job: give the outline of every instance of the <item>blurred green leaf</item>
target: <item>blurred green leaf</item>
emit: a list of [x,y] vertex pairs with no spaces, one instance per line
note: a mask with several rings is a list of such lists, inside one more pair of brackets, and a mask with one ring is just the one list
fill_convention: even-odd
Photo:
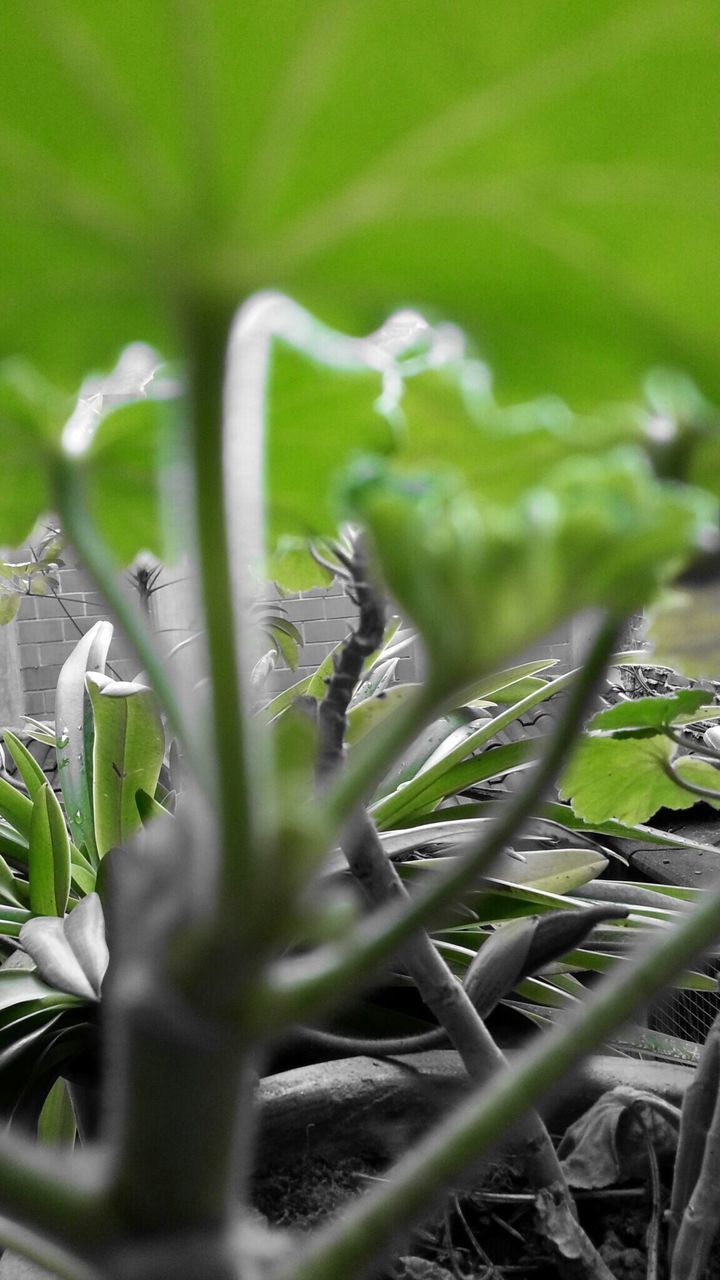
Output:
[[503,387],[525,394],[552,388],[585,399],[625,392],[646,367],[668,362],[716,380],[718,214],[714,102],[716,74],[711,0],[686,5],[650,0],[641,6],[606,1],[561,9],[547,0],[521,12],[460,0],[449,15],[431,0],[418,0],[411,23],[396,6],[350,6],[328,13],[313,0],[280,0],[275,4],[210,0],[195,12],[169,2],[75,0],[48,11],[14,0],[0,11],[5,86],[4,205],[0,265],[8,303],[0,330],[0,348],[32,352],[71,383],[90,364],[102,366],[120,345],[136,335],[172,349],[174,300],[195,293],[233,303],[270,280],[335,316],[362,325],[399,299],[412,298],[456,314],[482,335]]
[[[716,519],[715,502],[702,493],[655,481],[645,458],[628,448],[602,458],[569,459],[546,478],[542,489],[528,492],[513,508],[477,504],[469,494],[439,479],[399,481],[373,463],[358,469],[348,486],[348,513],[369,526],[385,580],[392,595],[418,626],[428,652],[429,679],[448,694],[534,641],[580,609],[593,605],[608,605],[620,613],[633,611],[688,559],[702,531]],[[493,627],[487,625],[488,601],[492,601]]]
[[87,482],[89,509],[100,535],[113,552],[119,564],[128,565],[141,550],[167,560],[168,544],[163,527],[161,498],[158,478],[170,464],[173,448],[177,451],[180,446],[177,404],[170,400],[141,399],[118,407],[104,415],[82,460]]
[[651,648],[652,662],[659,664],[666,664],[688,677],[714,679],[720,677],[720,589],[715,581],[675,589],[663,595],[649,613],[647,635]]

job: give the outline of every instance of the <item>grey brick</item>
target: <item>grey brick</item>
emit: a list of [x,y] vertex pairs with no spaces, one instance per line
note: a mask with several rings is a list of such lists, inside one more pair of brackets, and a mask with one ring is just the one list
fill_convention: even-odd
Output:
[[37,669],[29,668],[24,671],[23,678],[24,686],[27,691],[40,690],[55,690],[61,666],[43,666]]
[[53,619],[62,616],[62,611],[57,599],[53,596],[34,597],[36,616],[41,619]]
[[337,596],[330,596],[325,601],[325,613],[327,618],[347,618],[354,621],[357,617],[358,613],[357,609],[345,594]]
[[44,643],[63,639],[63,619],[59,617],[37,620],[27,620],[20,624],[20,633],[21,643],[32,642]]
[[84,596],[74,594],[67,597],[63,595],[60,596],[61,604],[61,610],[66,618],[68,613],[72,616],[84,616],[86,612],[86,600]]
[[50,664],[54,665],[56,664],[63,665],[74,648],[74,644],[68,641],[61,640],[47,643],[40,646],[40,653],[41,661],[44,666]]
[[334,647],[332,643],[323,644],[321,643],[311,643],[303,646],[302,657],[302,666],[312,671],[317,667],[330,650]]
[[31,596],[24,596],[21,600],[17,616],[19,625],[28,620],[37,618],[36,603],[36,598]]
[[296,623],[301,621],[322,619],[325,615],[325,608],[328,602],[320,598],[300,599],[285,602],[285,616],[288,620]]
[[26,714],[39,718],[46,718],[46,701],[44,693],[41,691],[26,692],[24,700]]
[[91,587],[91,580],[87,574],[81,570],[73,568],[65,568],[60,571],[60,576],[63,592],[74,593],[81,593],[87,590]]
[[312,622],[303,623],[303,629],[306,645],[316,641],[327,642],[332,644],[345,638],[351,629],[348,623],[340,618],[336,619],[328,619]]
[[328,595],[327,588],[321,587],[316,587],[302,592],[302,599],[316,599]]
[[38,645],[22,643],[18,645],[18,655],[20,668],[24,669],[32,667],[40,667],[41,663],[40,651]]

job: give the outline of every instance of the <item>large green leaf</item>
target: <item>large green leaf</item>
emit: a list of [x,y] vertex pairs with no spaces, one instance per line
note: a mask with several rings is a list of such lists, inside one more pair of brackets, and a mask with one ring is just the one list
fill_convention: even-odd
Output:
[[94,732],[92,708],[86,686],[86,676],[89,671],[103,672],[113,633],[112,623],[100,620],[80,640],[61,669],[56,691],[55,720],[58,771],[69,825],[74,843],[80,848],[85,847],[92,858],[97,858],[92,799],[92,761]]
[[[663,807],[677,810],[691,807],[698,798],[674,782],[666,771],[675,751],[673,743],[663,735],[649,737],[616,738],[588,737],[581,739],[560,781],[559,792],[561,799],[569,799],[575,812],[587,822],[603,822],[612,817],[626,823],[642,823]],[[672,766],[691,783],[720,791],[720,774],[709,762],[683,757]],[[710,802],[720,808],[720,799]]]
[[93,760],[93,810],[98,854],[101,858],[110,848],[123,844],[139,829],[141,822],[135,795],[141,790],[153,796],[162,763],[165,743],[161,716],[156,697],[150,688],[140,683],[115,681],[97,672],[88,672],[86,684],[92,706],[94,729]]
[[449,11],[430,0],[416,0],[410,21],[403,5],[326,5],[317,0],[210,0],[198,7],[158,0],[77,0],[51,7],[6,0],[0,13],[3,59],[3,208],[0,266],[5,292],[0,348],[32,351],[70,380],[134,336],[170,344],[173,300],[193,292],[234,301],[271,281],[352,322],[373,320],[398,298],[424,301],[471,322],[506,388],[568,391],[585,399],[625,390],[649,363],[670,360],[716,380],[718,214],[715,127],[717,85],[712,0],[687,5],[674,0],[600,0],[592,6],[520,5],[458,0]]

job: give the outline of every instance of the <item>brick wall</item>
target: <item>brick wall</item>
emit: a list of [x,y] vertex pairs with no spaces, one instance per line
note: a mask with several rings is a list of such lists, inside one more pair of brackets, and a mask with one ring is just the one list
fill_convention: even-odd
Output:
[[[61,591],[59,596],[23,598],[15,627],[24,693],[24,712],[44,720],[53,717],[55,689],[60,668],[81,636],[100,619],[110,617],[109,610],[85,573],[77,567],[71,551],[64,554],[68,566],[60,571]],[[268,678],[263,691],[270,697],[312,673],[331,649],[348,634],[358,611],[337,583],[329,587],[283,597],[272,585],[267,588],[263,603],[269,612],[280,612],[297,626],[303,639],[297,671],[291,672],[281,661]],[[563,627],[532,648],[522,658],[551,657],[558,659],[557,671],[565,670],[579,660],[581,641],[577,629]],[[122,634],[116,626],[109,657],[110,673],[121,679],[131,679],[138,673],[139,664]],[[415,652],[400,658],[396,679],[402,682],[416,680],[421,659]]]
[[[265,687],[268,696],[272,696],[314,672],[325,656],[336,644],[347,636],[357,615],[357,609],[337,583],[333,583],[328,589],[316,588],[306,592],[283,596],[271,586],[266,593],[263,601],[269,613],[279,612],[297,627],[303,638],[297,671],[293,672],[280,663],[268,677]],[[415,680],[417,663],[413,653],[400,657],[395,679],[402,683]]]
[[[24,695],[24,713],[40,719],[51,719],[54,715],[55,688],[61,667],[83,634],[101,619],[110,617],[109,611],[99,595],[94,591],[89,577],[77,567],[72,552],[67,550],[62,554],[68,566],[60,570],[61,592],[56,596],[25,596],[21,602],[15,626]],[[138,673],[139,665],[122,633],[116,627],[109,655],[111,673],[122,679],[129,679]]]

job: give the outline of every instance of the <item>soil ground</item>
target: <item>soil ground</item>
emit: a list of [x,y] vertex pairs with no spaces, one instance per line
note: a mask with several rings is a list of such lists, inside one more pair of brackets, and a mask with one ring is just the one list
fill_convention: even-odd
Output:
[[[382,1280],[521,1280],[557,1280],[557,1271],[543,1239],[534,1226],[532,1201],[514,1170],[504,1165],[490,1169],[482,1187],[455,1193],[404,1243],[394,1261],[382,1270]],[[383,1170],[353,1156],[333,1164],[308,1158],[290,1172],[276,1173],[257,1183],[256,1207],[273,1225],[301,1233],[313,1229],[359,1194],[383,1180]],[[577,1193],[579,1217],[617,1280],[648,1280],[646,1238],[652,1205],[648,1188],[637,1184],[602,1191]],[[720,1280],[720,1249],[715,1248],[705,1280]],[[661,1228],[661,1245],[657,1280],[667,1280]],[[667,1206],[670,1192],[663,1187],[663,1211]]]

